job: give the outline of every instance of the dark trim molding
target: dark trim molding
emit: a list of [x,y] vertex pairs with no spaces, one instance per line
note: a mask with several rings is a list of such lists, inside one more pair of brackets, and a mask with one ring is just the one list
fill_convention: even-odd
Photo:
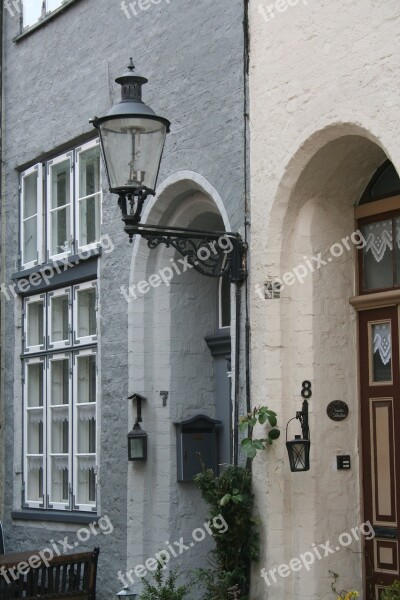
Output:
[[100,517],[100,516],[94,513],[82,513],[58,511],[53,511],[37,509],[26,509],[22,510],[18,510],[12,511],[11,516],[13,520],[44,521],[53,522],[82,524],[97,523]]
[[[83,257],[78,254],[68,257],[65,264],[61,262],[48,263],[43,265],[39,265],[28,270],[15,273],[10,277],[14,282],[14,287],[15,293],[23,297],[34,294],[73,284],[77,284],[88,280],[97,278],[97,262],[102,252],[102,247],[90,251],[88,257]],[[35,286],[30,282],[34,280]],[[36,277],[31,277],[36,273]]]
[[212,356],[227,355],[231,354],[231,339],[230,334],[224,334],[205,336],[205,340],[207,344]]
[[30,160],[22,164],[15,165],[15,169],[19,172],[22,172],[38,163],[44,163],[60,154],[63,154],[73,150],[87,142],[98,139],[98,132],[92,129],[91,129],[69,141],[55,147],[48,151],[44,151],[33,160]]

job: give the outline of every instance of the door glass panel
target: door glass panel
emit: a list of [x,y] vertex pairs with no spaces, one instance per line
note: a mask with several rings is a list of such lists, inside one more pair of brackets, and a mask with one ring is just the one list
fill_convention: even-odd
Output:
[[361,230],[366,241],[366,244],[363,249],[363,289],[367,290],[374,289],[390,288],[394,286],[393,275],[393,250],[392,219],[369,224],[362,226]]
[[391,321],[381,323],[371,324],[372,360],[372,378],[373,382],[390,382],[392,379],[392,357],[391,334]]

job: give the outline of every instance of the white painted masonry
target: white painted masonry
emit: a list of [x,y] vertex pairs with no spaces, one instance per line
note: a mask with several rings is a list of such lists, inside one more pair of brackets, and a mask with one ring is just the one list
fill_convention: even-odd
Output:
[[[259,1],[250,2],[250,136],[252,209],[251,216],[251,267],[250,274],[252,390],[253,404],[265,401],[278,412],[282,426],[301,408],[300,383],[306,378],[313,382],[310,420],[312,443],[310,472],[291,475],[283,442],[272,447],[267,457],[258,457],[253,467],[258,510],[261,518],[262,556],[253,573],[253,598],[280,600],[326,600],[333,598],[329,568],[340,575],[340,588],[362,590],[363,560],[360,542],[319,562],[309,571],[298,571],[268,588],[260,576],[260,569],[277,567],[304,552],[312,544],[334,539],[363,521],[359,448],[359,410],[356,313],[347,300],[356,293],[355,253],[349,252],[307,278],[303,285],[285,286],[280,299],[262,301],[254,287],[282,274],[311,255],[324,251],[354,230],[353,208],[377,167],[388,157],[400,172],[399,114],[400,106],[398,87],[400,69],[399,46],[400,7],[397,0],[378,1],[374,0],[322,0],[299,3],[266,24],[258,11]],[[347,401],[351,413],[346,421],[336,424],[326,417],[326,405],[335,398]],[[338,453],[351,454],[352,470],[337,472],[334,459]]]

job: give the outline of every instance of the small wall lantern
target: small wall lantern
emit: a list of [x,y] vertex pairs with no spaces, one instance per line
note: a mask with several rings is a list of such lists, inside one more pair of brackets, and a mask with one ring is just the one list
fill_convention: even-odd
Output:
[[127,586],[123,586],[125,587],[119,592],[115,595],[121,600],[136,600],[136,598],[139,600],[139,597],[137,593],[132,590]]
[[136,393],[128,397],[128,399],[136,400],[137,404],[137,417],[133,429],[128,434],[128,461],[147,461],[147,442],[148,438],[147,434],[140,426],[140,422],[142,422],[141,409],[141,402],[147,398]]
[[[286,428],[286,445],[289,457],[290,466],[291,472],[299,472],[308,471],[310,468],[310,434],[308,420],[308,400],[303,400],[302,411],[298,411],[295,417],[288,422]],[[301,424],[302,431],[302,435],[295,435],[293,440],[288,441],[287,436],[289,422],[295,419],[299,419]]]

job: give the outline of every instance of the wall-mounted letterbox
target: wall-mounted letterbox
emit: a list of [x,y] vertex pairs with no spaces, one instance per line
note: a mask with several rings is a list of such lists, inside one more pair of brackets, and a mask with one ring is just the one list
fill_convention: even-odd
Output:
[[218,429],[222,422],[210,418],[204,415],[198,415],[180,422],[175,423],[177,432],[177,477],[178,481],[192,481],[194,476],[202,471],[201,460],[207,469],[211,469],[218,475],[218,446],[217,441]]

